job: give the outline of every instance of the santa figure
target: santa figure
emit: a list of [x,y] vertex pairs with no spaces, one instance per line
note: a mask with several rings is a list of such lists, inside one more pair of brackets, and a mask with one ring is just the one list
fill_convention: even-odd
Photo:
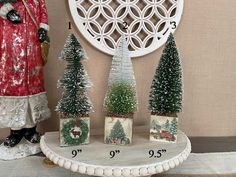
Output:
[[45,2],[45,0],[25,0],[29,10],[39,27],[37,28],[28,12],[22,0],[0,0],[0,128],[7,127],[11,128],[10,135],[4,140],[4,145],[8,147],[13,147],[18,144],[21,140],[23,138],[32,143],[39,143],[40,137],[39,133],[36,132],[36,127],[37,123],[50,117],[50,111],[48,107],[48,103],[45,91],[43,69],[40,44],[46,39],[48,30],[49,30],[47,12]]

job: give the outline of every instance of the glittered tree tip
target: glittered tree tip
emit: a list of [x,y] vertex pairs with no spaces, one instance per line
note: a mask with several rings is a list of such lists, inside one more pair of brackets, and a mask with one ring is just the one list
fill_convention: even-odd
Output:
[[60,54],[59,59],[64,60],[70,61],[71,60],[84,60],[88,59],[86,52],[85,52],[80,43],[77,39],[74,34],[69,34],[67,38],[66,42],[63,49]]
[[59,101],[56,110],[61,117],[82,117],[87,116],[92,110],[92,105],[87,95],[87,89],[91,87],[91,83],[83,66],[80,60],[85,58],[84,55],[85,54],[84,50],[73,34],[70,34],[67,40],[63,50],[61,53],[61,58],[65,59],[68,63],[64,72],[63,76],[59,79],[57,84],[58,88],[62,88],[63,90],[62,97]]

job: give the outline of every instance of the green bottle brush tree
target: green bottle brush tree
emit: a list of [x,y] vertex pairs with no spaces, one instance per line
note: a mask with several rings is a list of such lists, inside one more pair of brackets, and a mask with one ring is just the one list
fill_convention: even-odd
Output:
[[60,118],[61,146],[83,144],[88,143],[89,133],[89,114],[92,109],[92,105],[88,97],[87,93],[87,89],[91,87],[91,84],[89,80],[86,72],[82,64],[83,60],[87,59],[85,52],[81,45],[73,34],[70,34],[68,37],[60,56],[60,59],[67,61],[67,65],[64,72],[63,76],[59,79],[58,84],[58,88],[62,88],[63,90],[62,98],[59,101],[56,110],[59,114]]
[[[182,70],[179,56],[175,42],[174,37],[171,32],[166,43],[161,57],[152,82],[151,89],[149,96],[149,109],[151,112],[151,126],[149,127],[161,127],[158,129],[150,129],[151,134],[153,137],[149,137],[152,139],[166,139],[169,141],[176,141],[178,119],[177,121],[177,115],[182,109]],[[157,126],[153,125],[152,124],[157,124]],[[154,134],[156,138],[154,138]]]

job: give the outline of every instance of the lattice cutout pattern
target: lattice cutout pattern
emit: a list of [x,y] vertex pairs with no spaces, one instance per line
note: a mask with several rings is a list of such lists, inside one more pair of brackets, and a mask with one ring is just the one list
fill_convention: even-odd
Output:
[[182,14],[184,0],[68,0],[70,8],[74,21],[81,32],[88,41],[97,48],[106,53],[113,55],[121,37],[121,34],[126,34],[128,45],[132,57],[136,57],[145,55],[155,50],[164,44],[170,32],[174,32],[178,25]]

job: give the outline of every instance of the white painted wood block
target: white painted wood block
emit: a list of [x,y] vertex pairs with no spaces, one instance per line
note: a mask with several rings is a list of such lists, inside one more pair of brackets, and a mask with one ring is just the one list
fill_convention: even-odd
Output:
[[177,142],[178,122],[178,118],[176,117],[159,116],[155,115],[151,115],[150,124],[150,141],[168,142]]
[[90,118],[88,117],[83,117],[81,118],[68,118],[60,119],[60,146],[64,147],[67,146],[71,146],[83,144],[87,144],[89,143],[90,131]]
[[121,145],[128,145],[132,143],[132,131],[133,119],[129,118],[124,118],[110,117],[106,117],[105,120],[105,126],[104,141],[106,144]]

